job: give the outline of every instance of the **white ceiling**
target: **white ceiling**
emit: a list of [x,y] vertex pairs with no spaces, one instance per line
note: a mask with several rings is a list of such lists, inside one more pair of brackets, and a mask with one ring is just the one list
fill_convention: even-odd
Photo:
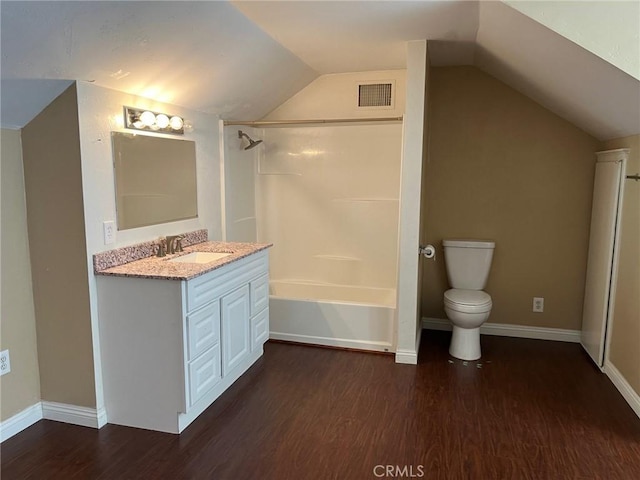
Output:
[[611,10],[611,2],[589,2],[588,14],[578,16],[581,1],[564,8],[565,2],[551,2],[558,8],[539,8],[535,2],[516,2],[517,10],[499,1],[315,1],[93,2],[8,2],[0,3],[1,22],[2,126],[21,128],[73,80],[92,81],[99,85],[219,115],[226,119],[259,119],[321,74],[404,68],[406,41],[429,38],[432,65],[475,64],[600,139],[640,133],[640,82],[623,71],[634,73],[633,39],[639,37],[640,25],[627,19],[635,10],[619,5]]
[[[430,1],[426,2],[396,1],[342,1],[334,2],[312,1],[233,1],[234,5],[281,44],[321,74],[404,67],[405,41],[428,38],[431,64],[435,66],[472,64],[481,68],[599,139],[608,139],[640,133],[640,81],[621,69],[634,73],[640,61],[640,29],[639,2],[529,1],[512,1],[507,3],[496,1]],[[535,21],[522,11],[535,16]]]
[[[273,109],[317,76],[316,72],[261,30],[227,2],[98,2],[90,1],[68,2],[1,2],[2,105],[2,126],[22,126],[60,93],[63,82],[48,83],[42,80],[72,80],[91,81],[102,86],[202,111],[215,113],[224,118],[255,118]],[[17,101],[4,103],[7,97]]]
[[[276,1],[232,1],[233,5],[281,44],[321,74],[354,72],[406,68],[406,42],[411,40],[434,39],[461,44],[473,44],[477,33],[479,3],[469,1]],[[467,63],[472,61],[472,50],[466,49],[460,60]]]
[[640,80],[640,0],[605,1],[550,1],[504,0],[505,3],[524,14],[602,58],[635,78]]
[[475,65],[501,80],[582,129],[602,140],[627,136],[640,133],[640,82],[636,79],[592,53],[500,2],[487,2],[480,5],[480,26],[476,40]]

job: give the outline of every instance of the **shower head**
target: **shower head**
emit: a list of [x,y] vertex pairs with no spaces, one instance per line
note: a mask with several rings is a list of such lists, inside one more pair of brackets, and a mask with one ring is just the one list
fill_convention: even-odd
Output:
[[248,136],[249,135],[245,133],[240,130],[238,132],[238,136],[241,140],[245,136],[249,142],[249,145],[244,148],[244,150],[248,150],[253,148],[259,144],[263,142],[260,140],[255,141]]
[[244,150],[249,150],[253,148],[259,144],[262,143],[262,140],[253,141],[252,139],[249,139],[250,143],[247,147],[244,148]]

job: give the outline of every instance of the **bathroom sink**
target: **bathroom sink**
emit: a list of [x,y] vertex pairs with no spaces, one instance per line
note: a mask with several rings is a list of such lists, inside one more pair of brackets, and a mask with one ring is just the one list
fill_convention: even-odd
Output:
[[193,252],[188,254],[171,259],[169,262],[184,263],[189,263],[204,264],[212,262],[226,257],[232,254],[231,253],[221,252]]

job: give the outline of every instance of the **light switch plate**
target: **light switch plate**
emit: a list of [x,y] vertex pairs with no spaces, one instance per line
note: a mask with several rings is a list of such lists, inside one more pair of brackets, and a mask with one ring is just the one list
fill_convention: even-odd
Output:
[[107,245],[115,243],[115,221],[103,221],[103,226],[104,244]]

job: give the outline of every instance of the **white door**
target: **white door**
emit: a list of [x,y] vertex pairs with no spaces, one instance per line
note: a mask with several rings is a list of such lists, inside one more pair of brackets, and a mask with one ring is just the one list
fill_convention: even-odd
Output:
[[619,213],[623,169],[624,149],[597,153],[590,233],[583,313],[581,343],[598,367],[603,367],[606,333],[609,315],[613,307],[612,274],[615,262],[614,254]]
[[223,368],[223,376],[227,375],[234,368],[243,361],[250,352],[250,301],[249,285],[248,284],[221,298],[221,316]]

